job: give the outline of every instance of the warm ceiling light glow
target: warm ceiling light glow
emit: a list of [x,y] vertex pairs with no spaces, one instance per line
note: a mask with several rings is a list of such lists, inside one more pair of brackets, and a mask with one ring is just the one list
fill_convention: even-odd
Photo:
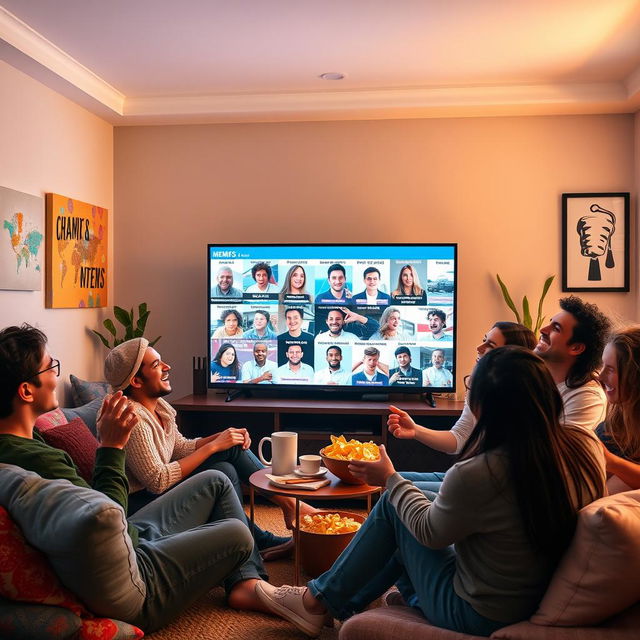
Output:
[[328,73],[323,73],[319,76],[321,79],[328,80],[341,80],[345,78],[345,74],[344,73],[336,72],[326,72]]

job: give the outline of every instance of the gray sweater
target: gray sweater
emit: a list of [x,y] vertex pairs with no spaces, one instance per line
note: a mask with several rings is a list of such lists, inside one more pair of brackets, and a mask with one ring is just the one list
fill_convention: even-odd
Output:
[[[455,543],[456,555],[455,592],[482,615],[492,620],[510,623],[528,618],[535,610],[543,595],[555,567],[548,559],[536,554],[527,538],[513,490],[508,481],[505,455],[499,451],[492,451],[455,464],[447,473],[437,498],[432,502],[409,481],[402,478],[396,473],[388,479],[389,499],[404,524],[420,543],[438,550]],[[601,458],[601,453],[594,437],[587,440]]]

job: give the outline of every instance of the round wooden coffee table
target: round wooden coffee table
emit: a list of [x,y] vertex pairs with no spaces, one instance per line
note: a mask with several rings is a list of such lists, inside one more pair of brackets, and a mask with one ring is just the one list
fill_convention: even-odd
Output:
[[295,519],[296,525],[293,530],[294,540],[294,585],[299,585],[300,575],[299,528],[297,524],[299,520],[299,507],[301,499],[320,500],[335,500],[359,498],[365,498],[367,502],[367,512],[371,511],[371,498],[373,494],[381,492],[381,488],[368,485],[348,485],[328,471],[325,477],[330,480],[330,484],[313,491],[300,489],[286,489],[277,487],[271,484],[265,474],[271,474],[271,468],[267,467],[252,474],[249,479],[250,507],[250,520],[252,528],[254,521],[254,508],[255,492],[268,496],[275,495],[295,498]]

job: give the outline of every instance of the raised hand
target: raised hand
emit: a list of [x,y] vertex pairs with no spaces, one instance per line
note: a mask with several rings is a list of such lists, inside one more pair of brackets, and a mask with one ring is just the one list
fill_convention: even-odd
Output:
[[408,413],[392,405],[389,406],[390,412],[387,423],[388,425],[388,430],[394,437],[402,439],[414,439],[416,436],[416,425]]
[[357,478],[372,486],[385,486],[388,479],[395,471],[393,464],[386,452],[384,445],[380,445],[380,458],[376,461],[353,460],[349,462],[348,470]]
[[116,393],[106,396],[97,420],[97,432],[102,446],[122,449],[127,443],[132,430],[138,422],[138,418],[133,410],[133,406],[127,397],[123,395],[122,391],[117,391]]

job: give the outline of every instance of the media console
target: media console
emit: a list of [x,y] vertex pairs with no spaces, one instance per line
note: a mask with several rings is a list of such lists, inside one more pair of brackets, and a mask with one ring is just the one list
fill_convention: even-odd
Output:
[[[412,440],[400,440],[387,436],[388,402],[359,401],[334,399],[314,399],[238,397],[231,402],[225,402],[225,393],[205,395],[189,395],[171,402],[178,414],[177,419],[182,433],[189,437],[205,436],[230,426],[247,427],[251,434],[254,446],[264,436],[276,431],[292,430],[299,433],[299,454],[314,453],[329,442],[330,433],[360,440],[371,440],[386,445],[399,470],[434,471],[446,469],[454,459],[450,456],[436,452]],[[438,397],[436,408],[418,399],[403,398],[393,399],[389,402],[408,412],[419,424],[437,429],[447,429],[457,420],[463,408],[463,402]]]

